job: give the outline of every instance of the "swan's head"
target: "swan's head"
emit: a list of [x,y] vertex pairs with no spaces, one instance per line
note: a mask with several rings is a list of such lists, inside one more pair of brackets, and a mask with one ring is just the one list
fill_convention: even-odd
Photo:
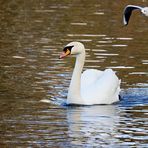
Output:
[[144,7],[141,11],[145,16],[148,16],[148,7]]
[[60,56],[60,58],[63,58],[68,56],[69,55],[77,55],[83,53],[81,52],[85,52],[85,49],[83,44],[79,42],[71,42],[65,46],[63,50],[63,52]]

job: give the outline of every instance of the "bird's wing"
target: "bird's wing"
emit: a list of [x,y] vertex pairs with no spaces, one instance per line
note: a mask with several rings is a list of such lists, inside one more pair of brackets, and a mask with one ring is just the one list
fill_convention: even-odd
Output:
[[85,101],[89,104],[110,104],[119,100],[119,97],[118,97],[120,90],[120,81],[116,75],[115,72],[110,69],[107,69],[103,71],[93,70],[88,70],[83,73],[81,79],[81,95],[84,100]]
[[138,9],[140,9],[141,11],[142,7],[133,5],[128,5],[124,8],[123,15],[123,23],[124,25],[128,25],[129,20],[133,10]]
[[81,78],[81,88],[86,88],[87,87],[96,81],[103,73],[103,71],[101,71],[94,69],[88,69],[82,73]]

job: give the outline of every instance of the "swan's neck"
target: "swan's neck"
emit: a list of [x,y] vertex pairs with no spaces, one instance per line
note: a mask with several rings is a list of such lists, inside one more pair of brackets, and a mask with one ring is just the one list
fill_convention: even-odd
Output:
[[85,49],[82,53],[77,55],[76,57],[76,61],[72,77],[70,84],[68,93],[67,102],[69,104],[82,104],[84,103],[82,98],[81,97],[80,86],[81,88],[81,75],[84,64],[85,58]]

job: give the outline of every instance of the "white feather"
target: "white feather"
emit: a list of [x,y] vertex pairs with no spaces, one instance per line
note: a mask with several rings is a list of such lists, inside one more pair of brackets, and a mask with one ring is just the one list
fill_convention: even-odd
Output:
[[120,81],[115,74],[111,69],[107,69],[104,71],[102,71],[91,69],[84,72],[81,77],[81,95],[83,99],[84,97],[85,103],[86,104],[110,104],[119,101],[120,82]]

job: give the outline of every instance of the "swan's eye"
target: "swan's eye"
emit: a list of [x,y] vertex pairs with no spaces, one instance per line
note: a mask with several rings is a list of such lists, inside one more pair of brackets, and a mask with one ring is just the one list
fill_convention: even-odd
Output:
[[70,55],[71,51],[67,48],[63,50],[66,56]]
[[71,50],[68,49],[70,48],[64,48],[63,50],[65,53]]
[[66,53],[70,54],[71,52],[71,48],[72,50],[73,46],[68,46],[66,47],[62,50]]

